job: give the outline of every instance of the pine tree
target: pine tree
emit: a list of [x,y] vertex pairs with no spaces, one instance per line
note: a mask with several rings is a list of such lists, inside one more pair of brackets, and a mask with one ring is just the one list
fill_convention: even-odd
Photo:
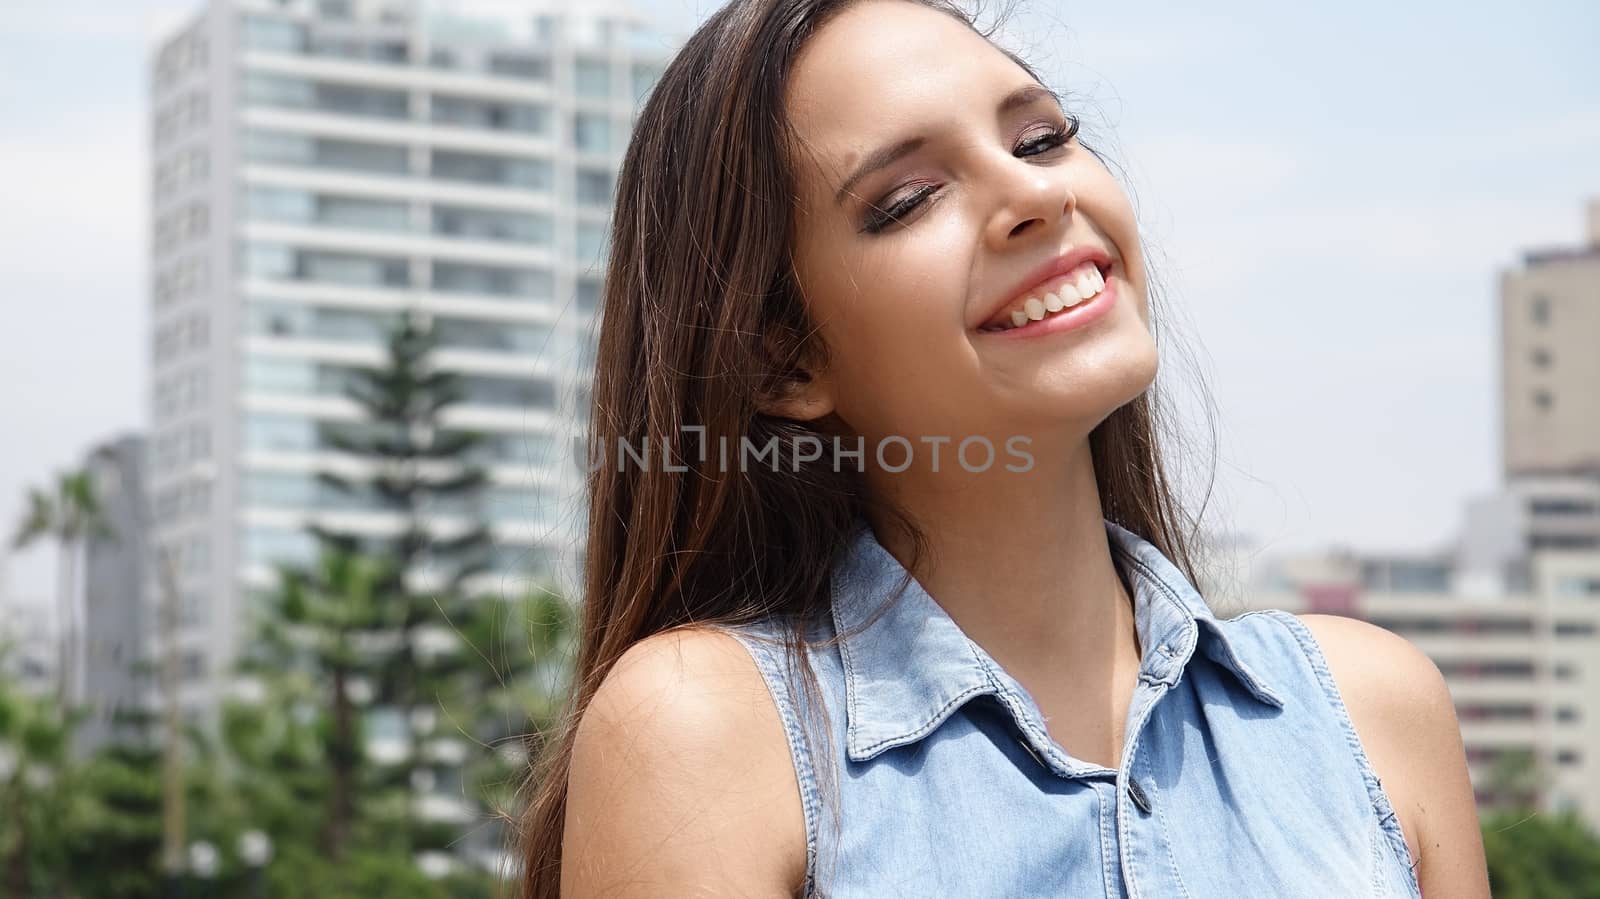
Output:
[[[345,392],[363,410],[365,420],[357,426],[325,425],[324,440],[336,451],[367,464],[360,477],[331,470],[319,472],[319,482],[347,495],[366,499],[403,518],[402,530],[391,538],[344,532],[316,524],[311,529],[326,550],[383,560],[383,574],[373,586],[374,619],[363,659],[351,662],[372,684],[374,706],[400,716],[406,741],[405,757],[382,773],[381,786],[392,793],[409,789],[444,686],[433,671],[452,655],[424,652],[424,638],[452,640],[450,616],[465,614],[464,581],[489,567],[493,543],[481,503],[488,480],[486,470],[467,461],[482,436],[443,425],[443,415],[462,398],[458,376],[431,365],[437,340],[421,315],[405,313],[387,341],[385,365],[354,369]],[[428,835],[405,807],[399,813],[407,819],[402,843],[413,848],[436,848],[449,841],[449,834]],[[464,515],[471,523],[461,533],[439,534],[428,521],[450,513]]]

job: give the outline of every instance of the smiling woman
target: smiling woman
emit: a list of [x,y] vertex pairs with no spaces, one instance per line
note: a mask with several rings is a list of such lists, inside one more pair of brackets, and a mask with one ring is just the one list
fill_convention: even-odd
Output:
[[[591,464],[582,638],[569,714],[531,773],[520,835],[524,896],[1357,896],[1488,895],[1472,795],[1448,691],[1433,664],[1406,641],[1361,622],[1262,610],[1224,619],[1195,588],[1190,516],[1169,484],[1156,382],[1161,355],[1141,236],[1127,196],[1056,91],[961,11],[938,0],[735,0],[713,14],[666,69],[640,116],[618,179],[590,421],[592,446],[663,447],[665,453]],[[1026,448],[1027,464],[971,465],[998,445]]]

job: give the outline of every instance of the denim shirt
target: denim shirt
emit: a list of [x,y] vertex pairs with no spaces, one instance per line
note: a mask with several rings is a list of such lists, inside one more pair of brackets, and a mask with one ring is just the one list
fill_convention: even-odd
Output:
[[[807,840],[806,896],[853,897],[1274,897],[1421,897],[1401,825],[1359,741],[1317,642],[1299,618],[1280,610],[1258,610],[1218,619],[1179,569],[1150,542],[1106,519],[1114,555],[1131,585],[1143,661],[1131,701],[1119,769],[1076,759],[1051,738],[1033,696],[960,628],[915,579],[871,627],[838,645],[807,648],[828,716],[817,747],[809,744],[805,722],[820,720],[781,644],[776,619],[726,628],[752,655],[781,714],[801,793]],[[832,619],[812,626],[814,639],[853,629],[887,597],[906,571],[861,522],[832,574]]]

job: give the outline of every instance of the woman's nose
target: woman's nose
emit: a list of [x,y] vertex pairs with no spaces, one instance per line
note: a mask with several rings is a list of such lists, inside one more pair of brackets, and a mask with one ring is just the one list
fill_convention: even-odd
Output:
[[991,169],[989,182],[994,200],[986,230],[986,239],[993,249],[1005,248],[1014,238],[1034,230],[1055,231],[1063,219],[1071,215],[1076,205],[1075,195],[1066,182],[1065,174],[1059,167],[1045,168],[1007,154],[1005,159]]

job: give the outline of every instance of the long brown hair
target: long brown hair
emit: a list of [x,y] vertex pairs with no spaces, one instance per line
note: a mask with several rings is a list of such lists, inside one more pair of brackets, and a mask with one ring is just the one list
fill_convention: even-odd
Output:
[[[786,420],[762,411],[827,353],[814,334],[791,267],[796,188],[795,138],[784,116],[783,95],[794,59],[809,37],[855,0],[732,0],[697,29],[664,71],[640,113],[619,173],[603,296],[587,440],[606,459],[589,470],[583,607],[574,677],[560,725],[543,739],[523,791],[527,805],[516,828],[523,899],[558,898],[569,767],[577,721],[611,667],[630,645],[677,627],[739,624],[774,614],[789,622],[788,646],[806,646],[808,625],[829,607],[829,573],[853,523],[877,502],[850,467],[784,457],[779,465],[719,466],[717,447],[724,441],[793,449],[802,434],[827,438],[842,433],[831,416],[811,423]],[[1158,406],[1151,390],[1116,410],[1090,433],[1091,449],[1104,515],[1159,547],[1194,580],[1186,516],[1171,487],[1158,446]],[[673,447],[673,465],[614,465],[619,440],[633,447]],[[996,24],[984,29],[952,0],[905,0],[954,16],[991,41]],[[901,512],[882,504],[875,511],[905,530],[919,556],[926,543]],[[796,652],[807,691],[817,689],[805,652]],[[1000,48],[1039,83],[1044,82],[1023,60]]]

